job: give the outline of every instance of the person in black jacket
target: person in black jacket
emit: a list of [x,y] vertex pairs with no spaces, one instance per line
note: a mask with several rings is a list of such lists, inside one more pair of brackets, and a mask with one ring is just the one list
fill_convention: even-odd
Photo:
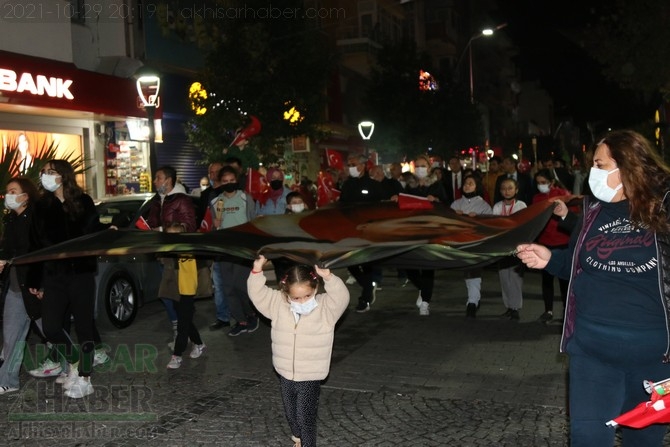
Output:
[[397,200],[398,194],[403,192],[403,188],[399,181],[386,176],[382,167],[378,165],[370,169],[370,177],[380,183],[382,188],[382,200]]
[[[350,155],[348,158],[349,177],[343,182],[339,202],[346,204],[352,203],[353,204],[358,203],[362,204],[379,202],[383,200],[384,196],[381,183],[371,178],[367,172],[366,165],[368,160],[366,156],[362,155]],[[355,311],[361,313],[370,310],[370,306],[375,300],[375,286],[374,282],[375,268],[372,264],[363,264],[347,268],[362,288],[362,293]]]
[[[97,271],[97,261],[95,256],[89,256],[48,261],[43,264],[43,272],[40,285],[34,283],[30,287],[30,292],[36,295],[42,301],[42,321],[44,334],[48,340],[52,342],[61,356],[65,357],[70,365],[70,373],[63,385],[66,397],[81,398],[94,392],[90,379],[93,363],[95,344],[94,306],[95,286],[95,275]],[[40,181],[43,192],[36,205],[37,218],[43,219],[44,235],[41,245],[50,246],[107,228],[101,223],[93,201],[76,182],[76,175],[71,164],[65,160],[49,160],[41,171]],[[70,311],[74,319],[75,330],[80,348],[78,351],[63,329],[63,322]]]

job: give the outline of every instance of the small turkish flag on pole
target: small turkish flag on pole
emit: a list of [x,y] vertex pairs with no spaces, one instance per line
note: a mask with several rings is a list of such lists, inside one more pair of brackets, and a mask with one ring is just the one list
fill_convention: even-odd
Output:
[[248,167],[247,172],[247,183],[244,190],[251,195],[254,199],[262,204],[266,202],[268,198],[269,188],[267,180],[259,171]]
[[338,151],[333,149],[325,149],[325,153],[327,158],[327,164],[328,166],[338,170],[344,170],[344,162],[342,154]]
[[212,215],[211,211],[209,207],[207,207],[203,220],[202,219],[199,229],[196,231],[200,232],[204,232],[203,233],[211,231],[213,228],[213,224]]
[[151,228],[148,223],[143,216],[140,216],[136,222],[135,225],[138,229],[143,230],[151,230]]
[[666,379],[655,383],[646,380],[644,384],[646,390],[651,393],[651,397],[649,401],[641,403],[631,410],[607,422],[606,425],[613,427],[620,425],[639,429],[654,424],[665,424],[670,423],[670,394],[668,394],[670,389],[670,379]]
[[247,143],[249,138],[260,133],[261,129],[261,124],[257,117],[250,115],[251,123],[241,130],[236,134],[234,140],[230,143],[229,147],[235,146],[242,147]]
[[317,181],[317,207],[321,207],[338,200],[340,195],[340,191],[335,188],[334,182],[332,177],[329,173],[321,171],[318,176]]

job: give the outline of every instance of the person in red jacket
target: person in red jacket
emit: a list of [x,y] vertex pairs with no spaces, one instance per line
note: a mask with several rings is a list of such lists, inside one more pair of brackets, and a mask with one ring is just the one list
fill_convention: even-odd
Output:
[[152,230],[161,231],[170,224],[175,223],[181,223],[184,227],[186,232],[196,232],[196,212],[192,198],[187,194],[183,185],[177,182],[177,174],[175,169],[170,166],[162,166],[156,172],[154,179],[154,185],[156,193],[151,202],[146,220]]
[[[183,185],[177,181],[177,172],[172,166],[163,166],[156,170],[154,178],[155,195],[151,200],[146,220],[152,231],[163,231],[173,224],[181,224],[186,232],[196,232],[197,226],[196,210],[193,200],[187,193]],[[176,339],[178,317],[172,300],[165,297],[159,297],[164,304],[173,328],[173,335]]]
[[[541,169],[534,176],[535,184],[539,192],[534,195],[532,202],[534,204],[555,197],[570,195],[570,192],[561,185],[554,177],[548,169]],[[570,234],[559,227],[559,222],[557,216],[552,216],[543,230],[541,234],[537,237],[537,242],[553,249],[565,248],[568,245]],[[540,321],[547,322],[553,319],[554,285],[554,276],[549,273],[545,270],[542,270],[542,276],[541,285],[545,311],[540,317]],[[567,299],[568,281],[564,279],[558,278],[560,293],[564,306]]]

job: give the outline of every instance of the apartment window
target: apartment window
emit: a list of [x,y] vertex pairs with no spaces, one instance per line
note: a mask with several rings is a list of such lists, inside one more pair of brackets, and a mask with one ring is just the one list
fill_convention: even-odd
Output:
[[360,16],[361,26],[361,37],[370,37],[372,33],[373,29],[372,16],[371,14],[365,14]]

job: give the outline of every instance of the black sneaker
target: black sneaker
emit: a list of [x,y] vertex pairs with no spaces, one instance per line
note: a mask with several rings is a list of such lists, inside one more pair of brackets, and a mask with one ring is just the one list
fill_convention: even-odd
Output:
[[232,337],[237,336],[243,333],[247,333],[248,331],[247,325],[240,325],[238,322],[228,333],[228,335]]
[[466,309],[466,318],[472,318],[472,319],[476,318],[477,309],[477,305],[473,303],[468,303]]
[[370,310],[370,305],[369,303],[365,301],[359,300],[359,304],[358,304],[355,309],[357,311],[355,312],[362,313],[366,312]]
[[553,312],[551,311],[547,311],[543,313],[539,318],[540,321],[545,322],[551,321],[553,318]]
[[247,318],[247,333],[251,333],[255,331],[259,328],[259,318],[251,316]]
[[517,321],[520,320],[520,315],[518,310],[511,310],[511,312],[509,318],[511,320]]
[[501,314],[500,317],[500,318],[507,319],[511,317],[513,310],[509,308],[508,308],[505,313]]
[[209,329],[213,331],[216,330],[226,327],[230,327],[230,323],[231,322],[218,319],[216,321],[209,326]]

